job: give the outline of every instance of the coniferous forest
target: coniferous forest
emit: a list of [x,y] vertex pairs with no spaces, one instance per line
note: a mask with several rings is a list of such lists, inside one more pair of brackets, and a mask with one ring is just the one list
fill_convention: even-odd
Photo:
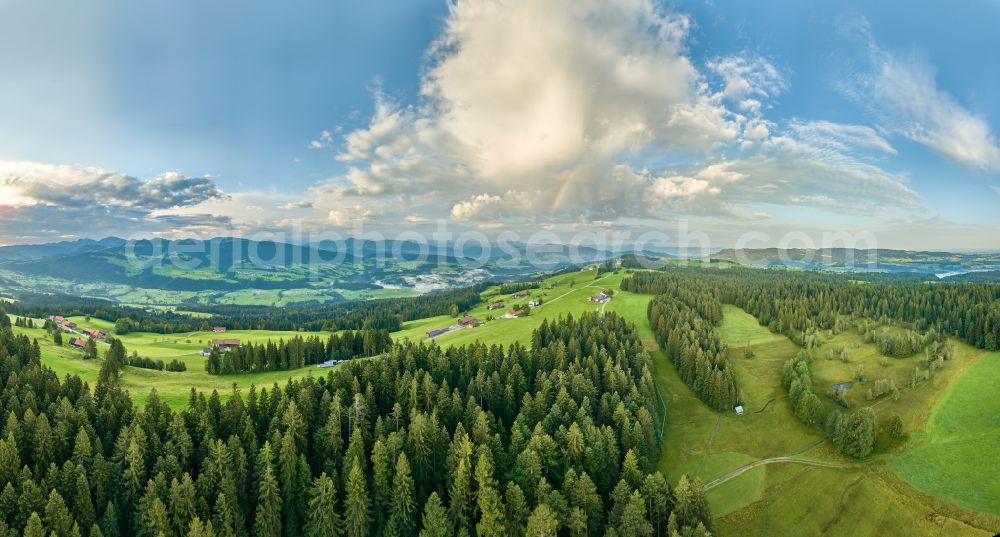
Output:
[[[928,360],[945,360],[950,354],[944,336],[951,335],[981,349],[996,350],[1000,341],[1000,310],[994,306],[1000,295],[1000,285],[983,283],[952,283],[932,284],[876,279],[861,284],[839,274],[731,267],[724,269],[688,269],[638,273],[622,281],[622,290],[658,295],[649,302],[649,321],[660,343],[686,383],[709,405],[722,411],[739,402],[739,392],[726,361],[727,350],[712,326],[721,320],[721,303],[733,304],[749,312],[773,332],[783,334],[804,349],[784,365],[783,384],[797,418],[810,425],[823,428],[838,450],[855,457],[864,457],[871,453],[875,439],[876,417],[873,408],[865,407],[846,415],[837,409],[824,416],[819,398],[812,390],[810,363],[818,329],[840,331],[853,321],[886,357],[906,358],[933,344],[935,351]],[[904,327],[903,333],[879,335],[871,326],[882,323]],[[881,393],[892,391],[892,386],[882,385]],[[834,393],[834,400],[843,401],[841,394]]]
[[709,405],[718,410],[728,410],[740,402],[739,388],[728,364],[727,349],[714,327],[722,321],[722,308],[718,293],[703,282],[688,278],[674,278],[671,274],[663,273],[652,278],[639,276],[623,280],[622,290],[658,295],[649,302],[648,315],[650,325],[660,344],[684,381]]
[[774,332],[787,335],[798,344],[803,345],[808,334],[817,328],[830,329],[838,322],[838,315],[899,324],[921,331],[933,329],[983,349],[1000,350],[1000,310],[994,306],[1000,298],[1000,283],[956,283],[916,284],[908,281],[878,280],[857,284],[854,277],[829,273],[732,267],[724,269],[690,269],[638,273],[623,282],[622,289],[655,294],[665,293],[672,287],[708,288],[714,291],[717,300],[740,307],[756,317]]
[[296,369],[330,360],[345,360],[358,357],[371,357],[386,351],[391,347],[391,338],[388,331],[368,328],[364,330],[342,332],[330,335],[325,343],[317,336],[303,338],[299,336],[286,340],[256,344],[245,344],[234,348],[224,353],[213,350],[205,365],[207,372],[213,374],[272,371]]
[[187,409],[175,413],[153,393],[142,408],[135,408],[117,382],[126,349],[113,339],[95,387],[69,376],[61,379],[41,364],[38,344],[11,332],[8,318],[0,333],[0,378],[5,419],[0,447],[0,534],[39,536],[216,535],[475,536],[576,535],[707,535],[713,524],[701,484],[683,478],[672,484],[653,471],[659,450],[658,412],[649,359],[633,327],[615,315],[588,315],[543,323],[533,336],[531,350],[516,344],[507,348],[480,344],[444,350],[434,345],[394,344],[380,360],[353,360],[327,374],[226,398],[193,392]]

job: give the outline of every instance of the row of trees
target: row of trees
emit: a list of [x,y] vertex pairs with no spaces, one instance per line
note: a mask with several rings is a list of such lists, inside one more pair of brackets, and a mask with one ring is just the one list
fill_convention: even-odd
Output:
[[33,535],[254,535],[439,536],[450,535],[522,537],[528,535],[707,536],[713,526],[702,484],[682,478],[672,487],[654,469],[658,452],[653,382],[648,358],[634,329],[619,317],[590,315],[544,323],[533,336],[533,348],[477,345],[444,350],[432,345],[396,344],[379,360],[353,361],[321,378],[308,378],[227,398],[193,392],[187,408],[175,413],[152,392],[140,412],[118,385],[118,369],[126,356],[123,345],[112,339],[95,390],[75,376],[61,380],[41,363],[38,343],[0,329],[0,402],[6,420],[0,433],[0,532]]
[[14,322],[14,326],[18,327],[29,328],[35,328],[35,324],[33,319],[21,317],[17,317]]
[[383,353],[391,347],[392,341],[388,331],[381,329],[367,328],[359,331],[346,331],[330,335],[325,344],[319,336],[304,337],[299,336],[275,342],[270,341],[259,344],[247,343],[223,353],[214,349],[206,362],[206,371],[211,374],[223,374],[272,371],[295,369],[324,362],[330,360],[345,360],[357,357],[372,356]]
[[162,371],[181,372],[188,370],[185,362],[175,359],[165,363],[164,360],[138,356],[134,351],[127,361],[127,366],[137,367]]
[[661,347],[676,367],[681,378],[710,406],[718,410],[730,410],[741,401],[741,396],[736,380],[727,358],[728,350],[714,327],[722,321],[722,309],[718,294],[711,288],[698,281],[679,278],[670,273],[640,273],[624,280],[621,286],[623,290],[658,295],[650,301],[647,311],[650,325]]

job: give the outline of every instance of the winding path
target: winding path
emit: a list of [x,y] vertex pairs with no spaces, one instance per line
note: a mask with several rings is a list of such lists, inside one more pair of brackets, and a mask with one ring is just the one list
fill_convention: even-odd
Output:
[[823,444],[828,439],[824,438],[791,455],[780,456],[762,459],[748,464],[736,469],[704,484],[704,490],[709,490],[743,474],[752,469],[763,465],[779,463],[794,463],[808,466],[832,468],[850,468],[860,466],[856,463],[848,463],[821,461],[795,458]]

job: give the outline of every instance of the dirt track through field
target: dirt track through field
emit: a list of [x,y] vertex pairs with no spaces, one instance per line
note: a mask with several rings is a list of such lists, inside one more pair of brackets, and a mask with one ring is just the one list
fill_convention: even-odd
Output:
[[800,451],[790,455],[767,458],[750,463],[725,474],[705,484],[704,489],[709,490],[743,474],[752,469],[761,466],[769,464],[784,463],[792,463],[818,467],[835,468],[851,468],[859,466],[859,464],[821,461],[796,458],[823,444],[827,439],[823,438]]
[[613,274],[610,273],[592,282],[591,283],[580,288],[574,288],[567,292],[553,299],[545,301],[537,307],[544,307],[545,305],[556,301],[583,288],[590,287],[594,287],[593,283],[601,281],[607,278]]

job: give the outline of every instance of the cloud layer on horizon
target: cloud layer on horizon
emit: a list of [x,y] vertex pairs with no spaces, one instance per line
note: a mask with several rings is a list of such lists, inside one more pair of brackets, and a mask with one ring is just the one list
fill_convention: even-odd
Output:
[[52,238],[81,236],[81,230],[88,234],[112,234],[125,235],[132,231],[153,232],[184,228],[194,232],[210,229],[224,229],[230,222],[229,217],[204,213],[179,214],[175,210],[191,208],[212,200],[224,200],[228,197],[209,177],[188,177],[176,172],[167,172],[144,181],[132,176],[95,168],[16,161],[0,161],[0,236],[16,235],[44,240]]

